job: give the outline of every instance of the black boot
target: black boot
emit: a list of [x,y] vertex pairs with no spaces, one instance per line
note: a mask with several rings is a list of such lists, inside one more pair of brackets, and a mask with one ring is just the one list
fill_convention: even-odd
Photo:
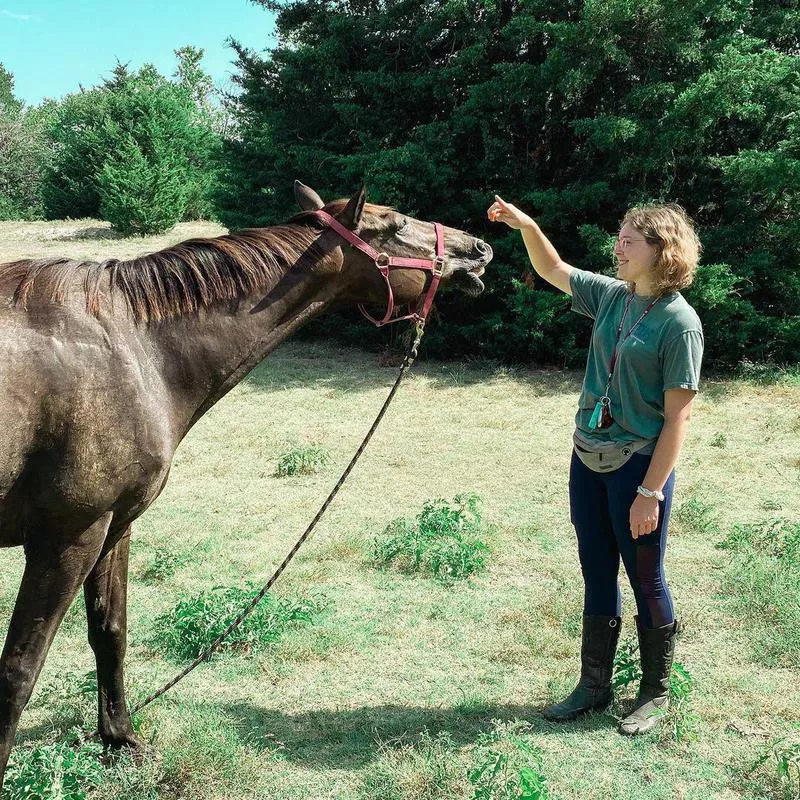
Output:
[[641,656],[642,678],[637,698],[630,714],[620,722],[619,731],[627,735],[638,735],[657,729],[668,707],[669,691],[669,682],[675,650],[675,638],[681,627],[677,620],[663,627],[652,629],[642,627],[637,616],[636,621]]
[[571,721],[582,715],[592,711],[605,709],[610,703],[612,698],[611,683],[615,653],[620,633],[621,618],[596,615],[584,615],[581,654],[581,674],[578,684],[571,694],[561,702],[546,708],[541,712],[546,719],[559,722]]

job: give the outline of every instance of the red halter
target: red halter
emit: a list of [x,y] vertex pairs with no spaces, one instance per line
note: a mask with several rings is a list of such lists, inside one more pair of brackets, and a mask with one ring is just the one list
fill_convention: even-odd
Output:
[[[377,327],[390,323],[410,319],[424,322],[430,309],[443,272],[444,262],[444,237],[443,226],[439,223],[434,223],[436,235],[436,254],[434,259],[411,258],[390,256],[386,253],[378,251],[344,226],[332,216],[323,210],[317,210],[312,213],[351,244],[369,257],[374,263],[384,278],[388,292],[388,308],[383,318],[379,320],[369,314],[362,304],[358,306],[362,314]],[[420,311],[418,303],[415,304],[411,313],[405,316],[392,318],[394,307],[393,291],[389,279],[390,269],[409,269],[430,270],[432,278]]]

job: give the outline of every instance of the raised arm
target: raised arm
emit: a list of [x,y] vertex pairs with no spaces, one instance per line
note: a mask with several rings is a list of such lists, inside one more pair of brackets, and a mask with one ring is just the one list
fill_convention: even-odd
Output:
[[505,202],[496,194],[495,201],[487,211],[490,220],[504,223],[513,229],[520,230],[532,265],[538,275],[565,293],[571,295],[570,277],[574,268],[562,260],[558,253],[533,219],[513,205]]

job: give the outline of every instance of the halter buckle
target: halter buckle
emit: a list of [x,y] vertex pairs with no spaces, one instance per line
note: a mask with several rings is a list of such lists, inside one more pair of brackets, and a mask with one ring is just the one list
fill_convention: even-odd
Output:
[[437,255],[433,260],[433,264],[432,273],[433,275],[441,277],[443,273],[444,267],[444,256]]

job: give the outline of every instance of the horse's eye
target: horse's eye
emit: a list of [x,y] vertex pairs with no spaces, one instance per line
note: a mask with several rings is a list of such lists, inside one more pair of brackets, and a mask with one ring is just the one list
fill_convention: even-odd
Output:
[[401,223],[399,225],[397,229],[397,233],[401,233],[405,231],[407,228],[409,224],[407,219],[403,219]]

